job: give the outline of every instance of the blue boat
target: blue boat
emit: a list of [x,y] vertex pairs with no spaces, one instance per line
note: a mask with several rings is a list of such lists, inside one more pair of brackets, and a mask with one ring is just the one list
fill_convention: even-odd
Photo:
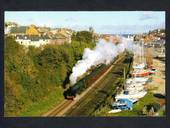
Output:
[[117,101],[112,104],[112,109],[116,109],[125,110],[132,110],[133,106],[133,102],[131,100],[127,99],[118,99]]

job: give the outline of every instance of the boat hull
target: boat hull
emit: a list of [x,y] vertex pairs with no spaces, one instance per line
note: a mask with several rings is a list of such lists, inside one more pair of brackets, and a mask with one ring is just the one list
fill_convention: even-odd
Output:
[[126,94],[128,95],[124,94],[120,94],[115,97],[116,100],[124,98],[129,99],[139,99],[145,96],[147,93],[146,91],[143,91],[138,93],[132,94]]

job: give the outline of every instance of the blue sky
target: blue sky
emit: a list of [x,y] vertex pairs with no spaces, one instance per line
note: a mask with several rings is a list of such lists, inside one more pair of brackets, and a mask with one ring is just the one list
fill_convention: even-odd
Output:
[[139,33],[146,32],[153,29],[158,28],[165,28],[165,12],[163,11],[6,11],[5,14],[5,21],[11,21],[16,22],[21,25],[27,25],[34,24],[38,26],[59,27],[68,27],[76,30],[80,30],[87,29],[91,26],[94,28],[97,33],[123,34],[124,33]]

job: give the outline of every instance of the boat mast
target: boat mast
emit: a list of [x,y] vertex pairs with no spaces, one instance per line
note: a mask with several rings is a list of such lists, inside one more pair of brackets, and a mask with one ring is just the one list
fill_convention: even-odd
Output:
[[126,83],[126,75],[125,68],[124,66],[123,73],[124,77],[123,86],[124,90],[126,88],[125,85],[126,85],[125,81]]
[[143,61],[142,59],[143,63],[145,63],[144,58],[144,42],[142,42],[142,57]]
[[145,64],[145,63],[144,54],[145,56],[144,51],[144,42],[142,42],[142,63]]
[[142,63],[142,41],[141,43],[141,48],[140,59],[140,63]]

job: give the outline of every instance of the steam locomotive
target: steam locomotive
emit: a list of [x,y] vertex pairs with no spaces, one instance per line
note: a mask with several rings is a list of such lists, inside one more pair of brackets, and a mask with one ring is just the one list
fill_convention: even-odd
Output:
[[110,66],[111,65],[107,65],[103,64],[93,70],[90,74],[85,77],[81,79],[75,84],[69,88],[65,91],[64,90],[64,95],[65,99],[72,100],[76,97],[76,95],[81,93],[81,92],[87,88],[92,84],[104,73],[105,73]]
[[[77,94],[79,94],[84,90],[90,86],[103,74],[109,69],[112,64],[108,65],[102,64],[101,65],[94,69],[90,74],[83,78],[78,81],[77,83],[70,87],[65,91],[64,90],[63,96],[64,94],[65,99],[71,100],[75,100],[73,99],[75,98]],[[124,63],[129,63],[130,61],[130,64],[133,60],[132,54],[131,56],[128,52],[124,51],[126,52],[124,52],[126,60],[125,58]],[[119,54],[118,56],[113,59],[116,60],[121,56]]]

